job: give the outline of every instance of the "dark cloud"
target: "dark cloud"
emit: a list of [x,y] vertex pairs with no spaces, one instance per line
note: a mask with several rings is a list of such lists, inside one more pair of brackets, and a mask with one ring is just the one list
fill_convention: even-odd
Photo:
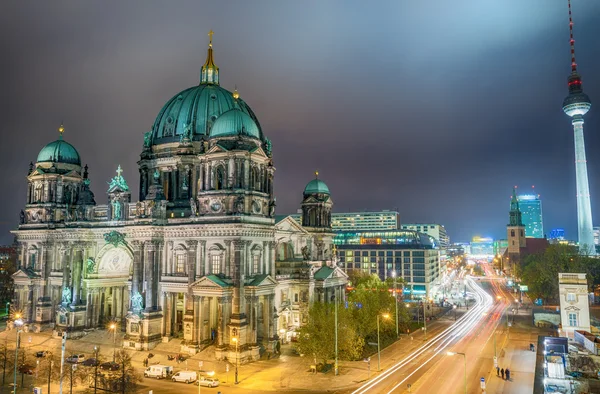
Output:
[[[58,125],[64,118],[67,140],[74,144],[89,167],[97,202],[104,203],[106,182],[120,163],[131,186],[137,185],[136,163],[142,144],[142,133],[149,129],[162,105],[174,94],[198,82],[199,69],[204,60],[208,29],[214,29],[215,60],[220,67],[222,85],[232,90],[235,84],[258,116],[267,135],[273,140],[279,213],[293,212],[298,208],[303,188],[317,168],[332,190],[337,211],[398,208],[403,221],[435,221],[446,225],[453,240],[466,240],[476,234],[504,237],[510,187],[535,185],[543,200],[545,228],[566,227],[568,237],[576,238],[576,215],[573,142],[570,121],[561,111],[569,68],[568,30],[566,1],[508,0],[498,2],[429,0],[420,2],[231,2],[161,1],[87,2],[67,1],[6,3],[0,13],[0,53],[3,59],[0,77],[0,116],[2,120],[0,218],[0,241],[8,242],[25,199],[26,169],[43,145],[55,138]],[[574,2],[578,59],[586,91],[594,101],[600,94],[600,49],[594,42],[600,35],[600,2],[583,0]],[[594,107],[586,117],[586,139],[592,196],[599,196],[600,110]],[[600,206],[593,198],[592,207],[597,217]]]

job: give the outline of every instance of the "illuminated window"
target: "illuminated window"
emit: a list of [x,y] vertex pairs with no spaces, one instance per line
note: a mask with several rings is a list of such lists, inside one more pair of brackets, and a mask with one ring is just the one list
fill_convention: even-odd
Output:
[[221,259],[222,255],[218,254],[215,254],[211,255],[211,266],[212,270],[210,271],[214,274],[216,274],[220,273],[221,267]]
[[568,302],[576,302],[576,294],[574,293],[567,293],[567,297],[566,298]]
[[255,274],[259,274],[260,255],[259,254],[255,254],[251,257],[253,257],[253,273]]
[[177,253],[175,257],[176,262],[175,267],[175,272],[178,273],[185,273],[185,254],[183,253]]

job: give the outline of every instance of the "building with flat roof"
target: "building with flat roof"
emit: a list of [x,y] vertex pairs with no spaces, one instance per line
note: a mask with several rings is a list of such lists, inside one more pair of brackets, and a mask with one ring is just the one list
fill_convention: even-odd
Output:
[[531,238],[544,238],[543,222],[542,215],[542,205],[539,195],[531,194],[522,194],[517,196],[519,207],[521,212],[522,222],[525,227],[525,236]]
[[[394,230],[399,229],[399,213],[395,211],[382,210],[384,211],[370,212],[336,213],[331,214],[331,227],[334,232],[345,231],[371,231]],[[298,223],[303,224],[299,213],[294,215],[291,215]]]
[[478,257],[482,258],[492,256],[494,255],[494,240],[489,237],[481,237],[477,236],[472,239],[470,246],[471,248],[470,255],[477,258]]
[[406,283],[404,291],[406,297],[418,297],[429,296],[433,284],[442,274],[445,269],[445,263],[441,261],[439,245],[434,238],[425,234],[409,230],[386,231],[340,232],[335,235],[333,243],[337,249],[339,265],[348,274],[358,271],[370,274],[377,274],[383,281],[395,271],[398,277],[402,277]]
[[424,233],[431,236],[437,240],[439,244],[442,249],[447,249],[450,244],[450,240],[445,228],[443,225],[430,223],[411,223],[407,224],[402,224],[401,227],[402,229],[411,230]]

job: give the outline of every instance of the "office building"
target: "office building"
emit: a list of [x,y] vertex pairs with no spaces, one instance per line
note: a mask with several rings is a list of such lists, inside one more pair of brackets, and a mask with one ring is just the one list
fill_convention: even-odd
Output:
[[516,196],[520,207],[522,222],[525,227],[525,236],[531,238],[544,238],[542,211],[542,204],[539,195],[531,194],[524,194]]
[[[337,213],[333,213],[331,219],[331,227],[334,232],[345,231],[374,231],[395,230],[399,229],[399,213],[395,211],[382,210],[384,211],[371,212]],[[302,224],[301,214],[296,214],[291,216],[299,223]]]
[[448,235],[444,226],[439,224],[421,223],[410,223],[408,224],[402,224],[401,228],[405,230],[411,230],[424,233],[436,239],[442,249],[447,249],[450,244],[450,240]]
[[474,236],[470,244],[470,256],[477,258],[486,258],[490,257],[494,255],[494,240],[489,237],[484,237]]
[[445,265],[441,262],[439,246],[434,238],[425,234],[407,230],[388,231],[375,232],[341,232],[336,234],[333,242],[336,247],[339,260],[339,266],[349,274],[357,271],[372,274],[376,274],[383,280],[391,275],[391,271],[396,271],[398,276],[403,278],[406,282],[404,292],[407,297],[416,297],[429,296],[433,284],[440,276],[445,269]]

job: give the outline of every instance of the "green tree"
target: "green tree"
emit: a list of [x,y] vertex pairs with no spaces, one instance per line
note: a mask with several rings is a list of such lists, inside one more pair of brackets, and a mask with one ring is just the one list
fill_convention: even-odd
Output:
[[[325,364],[330,360],[335,357],[335,316],[334,305],[329,303],[314,303],[309,310],[309,316],[308,323],[299,329],[298,336],[297,349],[300,354],[304,354],[313,358],[315,363],[319,361]],[[364,339],[357,334],[352,319],[352,315],[349,310],[345,308],[344,304],[338,304],[338,358],[344,360],[354,360],[361,356],[364,345]]]

